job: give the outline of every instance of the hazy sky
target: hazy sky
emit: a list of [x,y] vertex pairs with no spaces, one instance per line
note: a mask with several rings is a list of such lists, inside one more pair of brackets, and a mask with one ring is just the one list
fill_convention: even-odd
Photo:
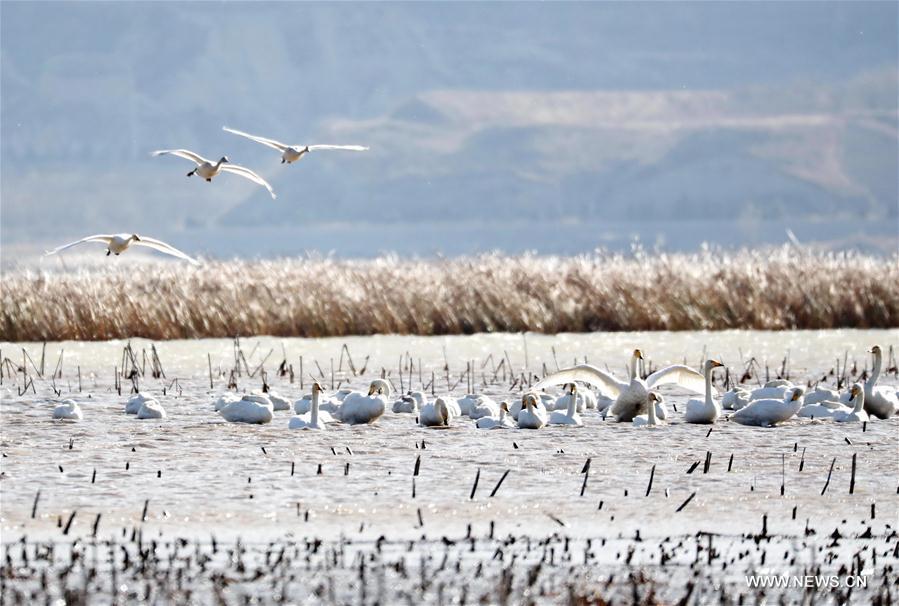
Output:
[[[766,221],[794,224],[803,239],[819,239],[835,246],[892,247],[897,237],[897,4],[892,2],[644,3],[68,3],[0,2],[2,29],[0,236],[6,245],[107,231],[143,231],[170,238],[194,252],[214,254],[293,254],[309,248],[353,255],[392,250],[422,254],[523,247],[560,253],[619,245],[633,235],[687,249],[706,239],[732,245],[768,242]],[[191,165],[181,159],[148,157],[151,149],[181,147],[250,166],[270,180],[280,197],[275,203],[258,187],[226,174],[210,184],[184,178]],[[220,131],[226,125],[290,142],[361,143],[373,147],[367,154],[324,153],[283,168],[270,150]],[[551,238],[534,241],[542,225],[588,225],[563,245]],[[264,233],[258,247],[236,236],[239,231]],[[374,225],[384,237],[367,239]],[[714,230],[696,222],[718,220]]]

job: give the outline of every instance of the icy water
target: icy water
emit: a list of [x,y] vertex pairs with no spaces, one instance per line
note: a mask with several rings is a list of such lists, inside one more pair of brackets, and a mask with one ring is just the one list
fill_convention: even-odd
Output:
[[[325,432],[289,431],[290,411],[277,412],[270,425],[228,424],[212,410],[213,399],[226,391],[235,365],[235,343],[224,339],[152,343],[137,339],[130,343],[143,374],[135,379],[141,391],[155,395],[170,415],[163,421],[139,420],[122,412],[133,381],[122,377],[119,396],[114,371],[121,371],[125,342],[47,343],[41,379],[41,344],[3,344],[2,429],[2,540],[7,549],[23,536],[39,541],[134,540],[137,527],[143,539],[184,537],[208,548],[211,540],[256,545],[317,537],[332,549],[372,554],[379,537],[399,553],[444,554],[443,538],[479,537],[484,543],[472,545],[467,574],[477,578],[477,562],[488,568],[481,593],[497,601],[507,567],[519,572],[534,564],[529,541],[553,541],[552,578],[558,592],[544,594],[551,602],[564,593],[567,580],[591,580],[586,570],[631,573],[638,568],[674,601],[684,592],[688,576],[672,582],[654,550],[660,541],[681,541],[670,562],[700,559],[706,536],[716,536],[718,556],[736,560],[727,571],[711,566],[717,582],[740,584],[746,571],[792,571],[819,566],[833,573],[858,561],[860,573],[883,576],[870,591],[895,581],[895,573],[879,573],[897,565],[895,524],[899,516],[899,418],[864,425],[802,420],[768,430],[724,422],[701,427],[681,423],[685,392],[664,391],[673,418],[668,426],[648,430],[604,420],[588,411],[583,428],[550,427],[539,431],[480,431],[466,416],[444,431],[418,428],[412,415],[388,413],[374,426],[329,426]],[[364,387],[382,374],[397,388],[463,395],[470,388],[510,402],[546,370],[585,360],[622,375],[629,352],[639,346],[654,369],[671,362],[698,365],[705,354],[722,360],[736,379],[751,367],[751,386],[784,372],[796,383],[835,383],[834,369],[855,376],[871,366],[867,348],[899,346],[899,331],[834,331],[541,335],[480,335],[457,337],[377,337],[315,340],[262,338],[241,340],[241,375],[233,374],[239,393],[261,388],[263,372],[270,389],[292,401],[307,392],[313,375],[328,388]],[[86,415],[82,422],[53,421],[49,414],[62,397],[78,400]],[[500,537],[519,537],[517,565],[494,563]],[[332,576],[342,588],[320,595],[341,602],[356,573],[350,556],[351,579]],[[763,531],[777,543],[766,561],[756,541],[744,542]],[[153,344],[166,376],[151,377]],[[408,594],[437,602],[436,586]],[[375,601],[379,594],[371,590],[363,600],[354,592],[351,601]],[[416,576],[429,565],[415,554]],[[616,581],[610,590],[631,591]],[[881,384],[899,385],[891,374]],[[825,548],[837,554],[825,561]]]

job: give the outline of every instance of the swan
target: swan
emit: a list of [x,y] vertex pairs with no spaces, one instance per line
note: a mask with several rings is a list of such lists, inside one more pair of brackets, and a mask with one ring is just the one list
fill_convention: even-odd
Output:
[[421,408],[426,404],[426,398],[424,393],[419,391],[415,392],[410,391],[408,394],[403,396],[398,400],[393,403],[392,409],[394,413],[418,413]]
[[545,426],[547,422],[547,413],[543,407],[538,407],[539,400],[537,395],[533,393],[525,394],[523,401],[525,406],[520,412],[517,420],[519,428],[526,429],[539,429]]
[[345,397],[340,408],[340,417],[343,422],[349,424],[370,424],[375,422],[384,414],[391,391],[389,384],[384,379],[375,379],[370,384],[367,394],[359,392],[352,392]]
[[[538,413],[547,416],[549,410],[548,405],[555,406],[555,398],[549,394],[533,394],[540,399],[535,400],[534,407]],[[513,419],[517,421],[521,411],[525,408],[525,401],[528,394],[525,394],[513,404],[510,409],[510,413]]]
[[787,394],[783,400],[775,399],[760,399],[752,401],[745,407],[728,417],[739,424],[747,425],[769,427],[790,419],[798,412],[802,404],[802,388],[795,388]]
[[263,392],[259,390],[254,390],[251,395],[263,397],[273,405],[273,411],[291,410],[291,405],[290,401],[273,392]]
[[317,381],[312,384],[312,402],[310,412],[304,415],[293,416],[290,420],[288,425],[289,429],[324,430],[328,420],[320,417],[319,401],[321,392],[323,391],[322,387]]
[[723,395],[721,401],[721,405],[723,409],[734,410],[740,410],[750,403],[750,392],[740,386],[736,386]]
[[[339,412],[342,401],[337,398],[339,392],[331,397],[320,396],[319,408],[321,417],[326,412],[330,416],[339,417]],[[295,414],[302,415],[311,411],[311,405],[312,395],[310,393],[295,401],[293,407]]]
[[840,411],[835,411],[833,415],[833,420],[837,422],[868,422],[869,416],[865,409],[865,404],[866,396],[864,388],[861,383],[856,383],[851,388],[849,393],[854,400],[854,407],[850,412]]
[[[549,386],[581,381],[598,388],[606,397],[615,398],[615,403],[610,407],[610,411],[619,422],[627,422],[646,409],[650,390],[655,387],[666,384],[673,384],[696,393],[703,393],[705,386],[703,375],[685,365],[674,365],[663,368],[651,374],[645,381],[636,376],[636,362],[643,358],[641,350],[636,349],[631,358],[629,366],[629,381],[623,381],[610,374],[592,365],[584,364],[556,372],[542,380],[534,388],[538,390]],[[661,406],[661,418],[667,418],[666,410]]]
[[807,393],[803,398],[803,402],[805,406],[818,404],[826,401],[833,402],[841,401],[841,395],[838,391],[825,387],[817,386],[814,391]]
[[554,410],[559,411],[568,409],[570,400],[573,393],[576,400],[576,412],[581,413],[588,409],[597,409],[597,400],[595,394],[588,389],[582,390],[577,390],[575,383],[570,383],[565,386],[567,392],[557,398],[552,405]]
[[137,414],[144,402],[155,399],[142,393],[138,393],[133,395],[127,400],[124,411],[127,414]]
[[83,413],[80,407],[76,401],[69,399],[63,401],[53,408],[52,416],[54,419],[73,420],[83,420]]
[[803,405],[797,414],[798,417],[815,419],[830,418],[837,412],[849,413],[853,410],[838,400],[820,400],[815,404],[807,404],[803,398]]
[[573,382],[569,386],[569,392],[567,400],[567,409],[564,413],[558,410],[554,411],[549,415],[548,424],[553,425],[561,425],[582,426],[583,422],[577,411],[577,405],[578,401],[583,402],[578,396],[577,387]]
[[479,429],[511,429],[517,426],[510,414],[508,402],[504,401],[499,404],[499,418],[489,417],[482,417],[476,420],[476,427]]
[[191,151],[182,149],[152,151],[152,156],[172,155],[192,161],[197,165],[187,174],[187,178],[196,174],[209,182],[222,171],[241,176],[267,189],[273,200],[276,196],[271,185],[255,172],[243,166],[231,164],[227,156],[223,156],[216,162],[206,159]]
[[423,427],[447,427],[456,415],[456,410],[450,407],[443,397],[439,397],[432,403],[426,403],[421,409],[419,417],[419,424]]
[[246,138],[281,152],[281,164],[285,163],[290,164],[299,160],[306,154],[312,151],[323,150],[365,151],[369,151],[369,147],[357,145],[290,145],[271,139],[246,133],[238,130],[223,126],[224,131]]
[[710,359],[705,362],[703,369],[703,373],[705,378],[705,400],[691,399],[686,403],[685,420],[688,423],[699,424],[707,424],[714,423],[721,414],[721,405],[712,398],[712,369],[723,366],[721,363],[715,360]]
[[467,394],[457,400],[462,415],[468,415],[472,407],[477,401],[480,396],[476,394]]
[[99,242],[106,245],[106,256],[113,254],[117,256],[133,245],[148,247],[178,258],[185,260],[195,265],[199,265],[198,261],[179,250],[166,243],[156,239],[136,234],[121,233],[109,235],[99,234],[86,237],[45,252],[46,257],[83,243],[92,242]]
[[783,399],[792,394],[793,387],[773,386],[767,386],[755,389],[749,392],[749,397],[750,401],[765,399]]
[[472,405],[469,410],[468,416],[472,419],[475,420],[485,417],[497,417],[500,411],[497,403],[492,399],[486,396],[478,396],[477,400]]
[[219,414],[228,422],[234,422],[256,424],[263,424],[270,423],[273,418],[273,405],[267,398],[251,395],[244,395],[241,400],[229,403],[219,410]]
[[661,402],[658,395],[654,392],[650,392],[648,397],[647,414],[636,415],[632,420],[632,425],[635,427],[652,427],[666,424],[664,420],[657,417],[657,407]]
[[870,351],[874,356],[874,365],[871,375],[864,384],[864,405],[866,413],[885,420],[899,411],[899,397],[896,392],[896,387],[888,388],[876,385],[882,370],[883,356],[880,345],[874,345]]
[[137,414],[137,419],[163,419],[168,416],[162,406],[155,400],[146,400],[143,404]]
[[214,405],[214,411],[218,412],[227,405],[231,403],[240,401],[241,396],[231,393],[225,393],[215,400]]

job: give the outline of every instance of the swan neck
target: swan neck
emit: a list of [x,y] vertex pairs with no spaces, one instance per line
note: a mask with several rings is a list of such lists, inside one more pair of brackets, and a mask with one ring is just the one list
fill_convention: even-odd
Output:
[[866,382],[866,386],[869,390],[873,388],[879,378],[881,372],[882,366],[882,352],[879,350],[874,353],[874,366],[871,374],[869,378]]
[[712,367],[707,364],[704,370],[705,388],[705,404],[708,406],[714,406],[712,395],[712,380],[711,382]]
[[656,425],[657,421],[655,407],[655,402],[651,400],[648,403],[648,425]]
[[635,355],[631,357],[629,369],[629,380],[632,381],[636,376],[636,372],[637,356]]
[[859,390],[856,396],[853,411],[853,413],[860,413],[864,407],[865,395],[864,390]]
[[312,397],[311,412],[311,425],[315,426],[318,424],[319,408],[319,393],[318,389],[313,389]]
[[573,418],[576,412],[577,397],[576,393],[572,393],[568,395],[570,399],[567,408],[567,415],[569,418]]

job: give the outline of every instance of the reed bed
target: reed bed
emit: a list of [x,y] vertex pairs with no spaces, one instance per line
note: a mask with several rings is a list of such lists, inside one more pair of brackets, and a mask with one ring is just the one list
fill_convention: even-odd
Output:
[[887,328],[899,326],[899,255],[883,258],[849,252],[829,253],[785,247],[773,250],[682,254],[594,254],[574,257],[508,256],[493,254],[460,259],[410,260],[388,257],[371,260],[340,260],[321,258],[210,262],[196,268],[181,264],[126,264],[71,272],[16,270],[3,274],[0,341],[93,340],[133,337],[156,339],[199,338],[259,335],[312,337],[381,334],[461,334],[502,331],[558,332],[753,329]]

